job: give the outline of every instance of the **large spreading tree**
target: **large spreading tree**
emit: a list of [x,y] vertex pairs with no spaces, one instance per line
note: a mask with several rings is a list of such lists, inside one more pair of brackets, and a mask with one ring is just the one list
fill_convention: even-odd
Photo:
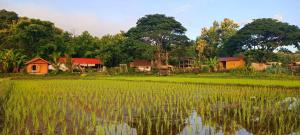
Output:
[[168,50],[170,50],[172,45],[185,45],[188,41],[189,39],[185,36],[186,28],[182,26],[182,24],[174,19],[173,17],[169,17],[162,14],[154,14],[152,15],[145,15],[147,16],[141,18],[137,21],[137,25],[129,30],[126,35],[131,38],[139,40],[151,45],[155,46],[156,53],[156,57],[155,58],[157,62],[157,67],[161,64],[168,64],[168,58],[163,59],[162,61],[161,54],[163,53],[167,54]]
[[275,54],[274,51],[283,47],[288,46],[294,46],[299,48],[300,38],[300,31],[298,27],[294,25],[290,25],[287,23],[281,22],[274,19],[264,18],[262,19],[257,19],[250,23],[246,25],[241,29],[231,38],[226,42],[224,46],[225,52],[229,55],[235,55],[241,53],[245,54],[251,61],[264,62],[268,61],[273,59]]

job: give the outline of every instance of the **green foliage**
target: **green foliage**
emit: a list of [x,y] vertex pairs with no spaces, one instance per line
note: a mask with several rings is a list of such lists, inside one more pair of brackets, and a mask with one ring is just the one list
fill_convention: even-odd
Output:
[[[239,25],[232,20],[226,18],[220,22],[214,22],[212,27],[208,28],[203,28],[201,33],[196,42],[189,40],[185,34],[186,30],[181,23],[175,20],[175,18],[160,14],[146,15],[138,20],[135,27],[131,28],[128,32],[114,35],[106,35],[100,38],[92,35],[86,31],[78,35],[73,35],[58,28],[51,22],[24,17],[20,17],[14,12],[4,10],[0,10],[0,49],[14,50],[17,53],[13,55],[8,53],[1,53],[0,64],[1,72],[18,72],[24,65],[24,60],[36,57],[42,57],[52,62],[57,69],[59,67],[58,58],[63,56],[72,57],[77,57],[100,58],[106,67],[114,67],[137,59],[162,61],[160,63],[167,64],[177,65],[180,58],[193,57],[198,56],[198,63],[203,64],[207,58],[210,58],[227,55],[235,55],[240,54],[248,56],[249,61],[257,61],[262,62],[270,60],[275,61],[281,61],[285,67],[291,63],[299,60],[297,55],[283,48],[287,45],[293,45],[299,48],[300,34],[298,27],[270,19],[258,19],[243,28],[237,32]],[[280,49],[275,55],[274,50]],[[15,60],[6,60],[8,57]],[[215,69],[210,66],[212,71]]]
[[137,22],[137,26],[133,28],[130,29],[127,33],[128,36],[133,38],[135,39],[139,39],[148,42],[148,43],[157,45],[162,48],[166,48],[173,42],[177,41],[178,40],[173,40],[185,35],[182,35],[185,33],[186,29],[178,22],[172,17],[168,17],[164,15],[160,14],[154,14],[152,15],[147,15],[144,17],[140,18]]
[[11,25],[12,23],[13,25],[13,22],[19,19],[18,15],[14,12],[7,11],[3,9],[1,10],[0,11],[0,29],[8,29]]
[[184,45],[173,45],[171,46],[170,55],[169,63],[172,65],[178,65],[180,58],[194,58],[196,55],[195,47],[192,42],[191,42]]
[[54,73],[58,73],[59,72],[59,68],[61,64],[59,61],[59,59],[61,56],[62,55],[61,52],[53,52],[50,56],[50,60],[51,64],[54,69]]
[[279,51],[279,52],[276,53],[276,61],[281,62],[283,65],[284,66],[286,67],[290,65],[289,64],[299,61],[300,61],[300,53],[292,53]]
[[11,49],[9,50],[5,50],[1,51],[0,49],[0,72],[6,73],[9,72],[19,72],[21,67],[25,64],[26,56],[21,53],[20,52],[20,51],[15,50]]
[[206,73],[210,71],[210,68],[208,66],[204,66],[201,68],[201,72],[202,72]]
[[104,63],[104,65],[109,67],[113,67],[117,66],[122,62],[123,58],[125,58],[123,53],[122,52],[121,47],[124,42],[126,38],[125,37],[121,32],[120,34],[112,35],[108,35],[104,36],[99,40],[97,44],[98,49],[96,50],[95,51],[96,57],[98,57],[102,59]]
[[132,62],[132,61],[137,59],[146,60],[152,60],[154,58],[153,53],[154,55],[155,48],[152,46],[150,46],[147,44],[138,40],[137,40],[130,38],[126,38],[125,42],[121,45],[121,49],[125,56],[122,59],[122,63],[127,63]]
[[[186,30],[187,29],[183,27],[181,23],[177,21],[172,17],[168,17],[162,14],[154,14],[152,15],[146,15],[146,16],[139,19],[136,24],[137,24],[136,27],[131,28],[126,34],[129,37],[133,39],[139,40],[144,42],[155,47],[155,50],[158,54],[169,51],[173,48],[171,47],[183,46],[190,45],[189,40],[185,34]],[[163,63],[168,63],[168,59],[166,58],[162,61],[159,57],[154,59]]]
[[[219,23],[216,20],[210,28],[203,28],[201,32],[201,35],[197,38],[196,45],[197,45],[198,57],[202,57],[208,58],[226,55],[224,53],[223,47],[224,49],[224,43],[228,41],[237,31],[237,30],[239,27],[239,25],[232,20],[225,18],[224,20]],[[203,58],[201,58],[202,61]]]
[[267,73],[276,74],[282,74],[290,72],[285,68],[279,65],[272,65],[272,66],[267,68],[266,71]]
[[[65,46],[64,33],[59,29],[55,27],[53,23],[47,21],[43,21],[36,19],[21,18],[17,20],[14,20],[14,23],[5,31],[10,31],[6,33],[0,33],[2,34],[0,46],[2,46],[2,48],[11,49],[16,49],[23,50],[20,52],[31,58],[37,56],[48,58],[48,57],[51,53],[55,51],[59,51],[64,52],[65,50]],[[6,29],[2,29],[3,32]]]
[[91,58],[95,57],[95,52],[94,52],[97,45],[97,41],[98,39],[97,37],[93,37],[89,32],[85,31],[80,35],[73,38],[72,43],[74,50],[75,53],[71,56],[76,57],[91,57]]
[[217,69],[217,67],[219,63],[219,61],[217,57],[213,57],[213,58],[206,59],[208,60],[205,62],[208,66],[210,69],[209,71],[211,72],[215,72]]
[[264,62],[271,60],[274,56],[274,50],[280,48],[284,46],[293,45],[296,47],[299,47],[300,37],[300,31],[298,27],[293,25],[289,25],[288,23],[284,23],[276,20],[267,18],[257,19],[250,23],[245,26],[236,33],[225,45],[225,50],[228,55],[234,55],[243,52],[253,61]]
[[231,73],[234,75],[238,75],[236,76],[243,75],[249,75],[254,74],[254,71],[251,66],[247,66],[243,67],[235,69],[230,70],[230,74]]
[[153,46],[148,45],[143,42],[130,38],[125,37],[124,33],[118,33],[120,34],[112,35],[108,35],[104,36],[100,39],[97,42],[97,48],[94,52],[96,56],[100,58],[104,61],[104,65],[110,67],[114,67],[119,65],[120,64],[125,63],[125,64],[137,59],[141,59],[150,60],[153,58],[154,50]]
[[1,10],[0,15],[0,23],[2,24],[4,23],[9,24],[9,27],[0,27],[0,45],[2,49],[13,49],[20,50],[20,52],[30,58],[38,56],[48,59],[50,55],[54,52],[58,52],[65,53],[69,44],[71,38],[70,34],[64,32],[58,28],[55,27],[54,24],[48,21],[42,21],[38,19],[31,19],[24,17],[18,17],[16,13],[3,10]]

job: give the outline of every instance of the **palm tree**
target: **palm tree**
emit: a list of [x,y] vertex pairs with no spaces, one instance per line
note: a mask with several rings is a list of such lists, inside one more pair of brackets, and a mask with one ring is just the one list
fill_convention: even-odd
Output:
[[65,65],[68,69],[69,72],[73,73],[74,69],[76,65],[74,65],[72,59],[71,55],[65,54],[66,62],[65,60]]
[[51,63],[53,67],[56,71],[58,71],[61,65],[60,61],[59,63],[59,59],[61,56],[61,52],[54,52],[50,55],[51,61]]

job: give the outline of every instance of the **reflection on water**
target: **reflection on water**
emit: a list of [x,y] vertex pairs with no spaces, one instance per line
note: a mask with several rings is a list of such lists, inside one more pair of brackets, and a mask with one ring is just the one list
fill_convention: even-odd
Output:
[[100,134],[113,135],[137,135],[137,131],[136,128],[131,128],[128,124],[124,123],[120,124],[110,124],[105,126],[101,125],[97,126],[96,129],[96,134]]
[[[204,124],[201,117],[197,115],[197,112],[195,111],[193,111],[190,116],[186,119],[186,124],[185,128],[177,135],[212,135],[210,134],[222,135],[224,134],[221,129],[217,130],[215,128],[208,126],[204,125]],[[247,135],[251,134],[246,129],[242,128],[238,129],[235,134],[238,135]]]
[[[107,116],[106,119],[97,118],[97,124],[96,128],[91,128],[91,132],[98,134],[115,135],[136,135],[140,134],[144,135],[162,135],[166,134],[177,135],[216,135],[233,134],[240,135],[263,134],[281,134],[300,135],[299,129],[296,125],[298,124],[297,117],[292,117],[293,111],[295,109],[297,113],[298,102],[296,98],[285,98],[285,99],[277,103],[277,105],[282,106],[282,110],[275,112],[268,110],[261,109],[255,104],[248,109],[244,109],[238,104],[221,104],[221,103],[204,108],[209,111],[193,110],[193,108],[183,108],[177,109],[177,114],[170,111],[170,113],[163,112],[163,113],[152,112],[146,115],[127,115],[130,113],[125,113],[123,118],[114,117],[114,123]],[[285,127],[287,123],[291,123],[295,119],[294,127],[292,124]],[[277,115],[278,112],[282,113],[283,112],[288,114],[286,115]],[[183,111],[181,110],[192,110],[194,111]]]
[[[202,118],[198,115],[196,111],[193,111],[188,118],[185,119],[185,125],[183,129],[181,129],[180,133],[177,133],[177,135],[224,135],[224,133],[222,130],[222,128],[218,128],[210,126],[204,124]],[[119,123],[117,124],[112,124],[98,125],[96,128],[96,135],[97,133],[99,134],[103,133],[107,135],[137,135],[142,133],[138,133],[138,132],[137,128],[131,127],[126,123]],[[251,133],[244,128],[240,128],[236,130],[235,130],[233,134],[240,135],[252,135],[252,133]]]
[[[185,119],[184,128],[180,130],[181,131],[175,135],[220,135],[229,134],[224,132],[224,130],[222,130],[222,126],[223,125],[217,125],[216,127],[210,126],[204,123],[204,121],[201,116],[198,115],[196,111],[193,111],[188,118]],[[99,124],[96,128],[96,134],[115,135],[132,135],[145,134],[145,132],[139,133],[136,127],[132,127],[126,123],[119,123],[115,124],[109,123],[111,124]],[[229,133],[230,134],[241,135],[250,135],[254,134],[250,132],[246,129],[240,126],[239,125],[240,128],[234,130],[233,133]],[[300,134],[300,132],[292,132],[294,133],[290,133],[290,135],[296,135]],[[155,132],[151,132],[150,134],[156,134]],[[172,133],[171,131],[167,131],[168,133]],[[220,126],[221,126],[221,127],[217,127]]]

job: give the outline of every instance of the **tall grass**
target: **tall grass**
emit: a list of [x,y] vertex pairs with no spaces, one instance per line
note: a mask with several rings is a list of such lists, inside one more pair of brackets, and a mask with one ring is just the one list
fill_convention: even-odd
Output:
[[8,79],[0,79],[0,130],[1,132],[4,125],[4,123],[5,119],[4,121],[5,111],[5,106],[3,105],[5,105],[8,98],[9,98],[9,94],[12,86],[11,81]]

